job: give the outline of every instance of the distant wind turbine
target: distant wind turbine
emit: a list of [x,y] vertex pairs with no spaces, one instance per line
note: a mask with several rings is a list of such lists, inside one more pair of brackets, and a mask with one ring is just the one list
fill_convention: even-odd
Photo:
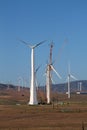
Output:
[[21,90],[21,86],[23,89],[23,77],[19,76],[17,80],[18,84],[17,91],[20,92]]
[[26,45],[27,45],[27,47],[31,48],[31,80],[30,93],[30,100],[28,104],[31,105],[37,105],[38,104],[37,97],[36,89],[35,82],[35,71],[34,58],[34,49],[45,42],[46,40],[43,41],[34,45],[31,45],[26,42],[22,40],[19,40]]
[[70,80],[72,77],[72,79],[76,80],[78,79],[74,77],[70,72],[70,62],[68,65],[68,78],[67,76],[68,82],[68,98],[70,98]]
[[78,82],[78,92],[81,92],[82,90],[82,82]]
[[36,76],[36,75],[41,66],[41,65],[37,67],[35,71],[35,81],[36,89],[37,91],[39,86],[38,83]]

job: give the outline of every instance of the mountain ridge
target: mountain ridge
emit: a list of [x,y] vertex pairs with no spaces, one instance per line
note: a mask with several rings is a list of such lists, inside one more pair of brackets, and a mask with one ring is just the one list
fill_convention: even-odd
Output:
[[[75,92],[79,91],[79,83],[81,83],[82,88],[81,92],[82,91],[86,92],[87,90],[87,80],[80,80],[76,81],[71,81],[70,84],[71,92]],[[58,92],[63,93],[67,92],[68,85],[67,81],[66,83],[54,84],[52,84],[52,88],[51,86],[53,92]],[[9,89],[7,88],[11,89],[9,88],[13,89],[17,89],[17,86],[16,85],[8,84],[0,83],[0,90]],[[46,90],[46,86],[39,86],[38,88],[42,90],[44,90],[44,87]],[[22,88],[22,87],[21,86],[21,88]],[[25,87],[24,86],[24,88],[25,88]]]

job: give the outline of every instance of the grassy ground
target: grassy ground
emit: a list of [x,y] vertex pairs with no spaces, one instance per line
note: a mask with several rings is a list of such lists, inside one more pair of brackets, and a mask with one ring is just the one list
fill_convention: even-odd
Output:
[[[26,93],[23,94],[27,96],[22,96],[21,97],[22,93],[12,92],[10,92],[6,94],[8,95],[1,95],[0,98],[0,130],[87,130],[87,96],[85,95],[72,95],[71,99],[69,101],[66,96],[62,95],[59,95],[58,102],[55,103],[51,105],[45,105],[29,106],[27,105],[28,99],[28,94]],[[84,124],[85,129],[83,129],[82,121]]]

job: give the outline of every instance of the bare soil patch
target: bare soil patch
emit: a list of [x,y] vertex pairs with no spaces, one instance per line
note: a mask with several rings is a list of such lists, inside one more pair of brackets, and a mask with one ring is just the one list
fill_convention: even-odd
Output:
[[[1,96],[0,99],[0,130],[82,130],[84,124],[84,130],[87,130],[87,95],[72,95],[70,100],[68,99],[67,99],[66,95],[58,95],[58,102],[54,102],[53,104],[49,105],[43,105],[31,106],[27,105],[28,99],[28,93],[27,91],[21,92],[20,93],[13,91],[7,92],[8,94],[8,96]],[[5,102],[8,101],[8,103]]]

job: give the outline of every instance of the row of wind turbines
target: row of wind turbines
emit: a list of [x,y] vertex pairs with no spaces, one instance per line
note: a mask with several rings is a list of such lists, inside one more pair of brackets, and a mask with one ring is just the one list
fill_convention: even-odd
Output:
[[[19,41],[23,43],[24,43],[27,47],[31,49],[31,78],[30,93],[30,99],[28,103],[30,105],[36,105],[38,104],[37,95],[36,88],[35,73],[35,66],[34,59],[35,61],[34,54],[34,49],[46,42],[46,40],[40,42],[34,45],[31,45],[26,42],[22,40]],[[61,77],[57,71],[55,69],[52,62],[52,56],[53,42],[50,44],[50,59],[48,65],[47,63],[46,72],[46,92],[47,104],[50,104],[51,102],[51,94],[50,96],[51,92],[52,78],[52,72],[53,70],[60,79],[61,79]],[[71,76],[70,69],[70,63],[69,66],[69,70],[67,80],[68,78],[68,90],[67,95],[68,93],[68,98],[70,98],[70,79],[72,78],[76,80],[77,80],[72,74]]]

